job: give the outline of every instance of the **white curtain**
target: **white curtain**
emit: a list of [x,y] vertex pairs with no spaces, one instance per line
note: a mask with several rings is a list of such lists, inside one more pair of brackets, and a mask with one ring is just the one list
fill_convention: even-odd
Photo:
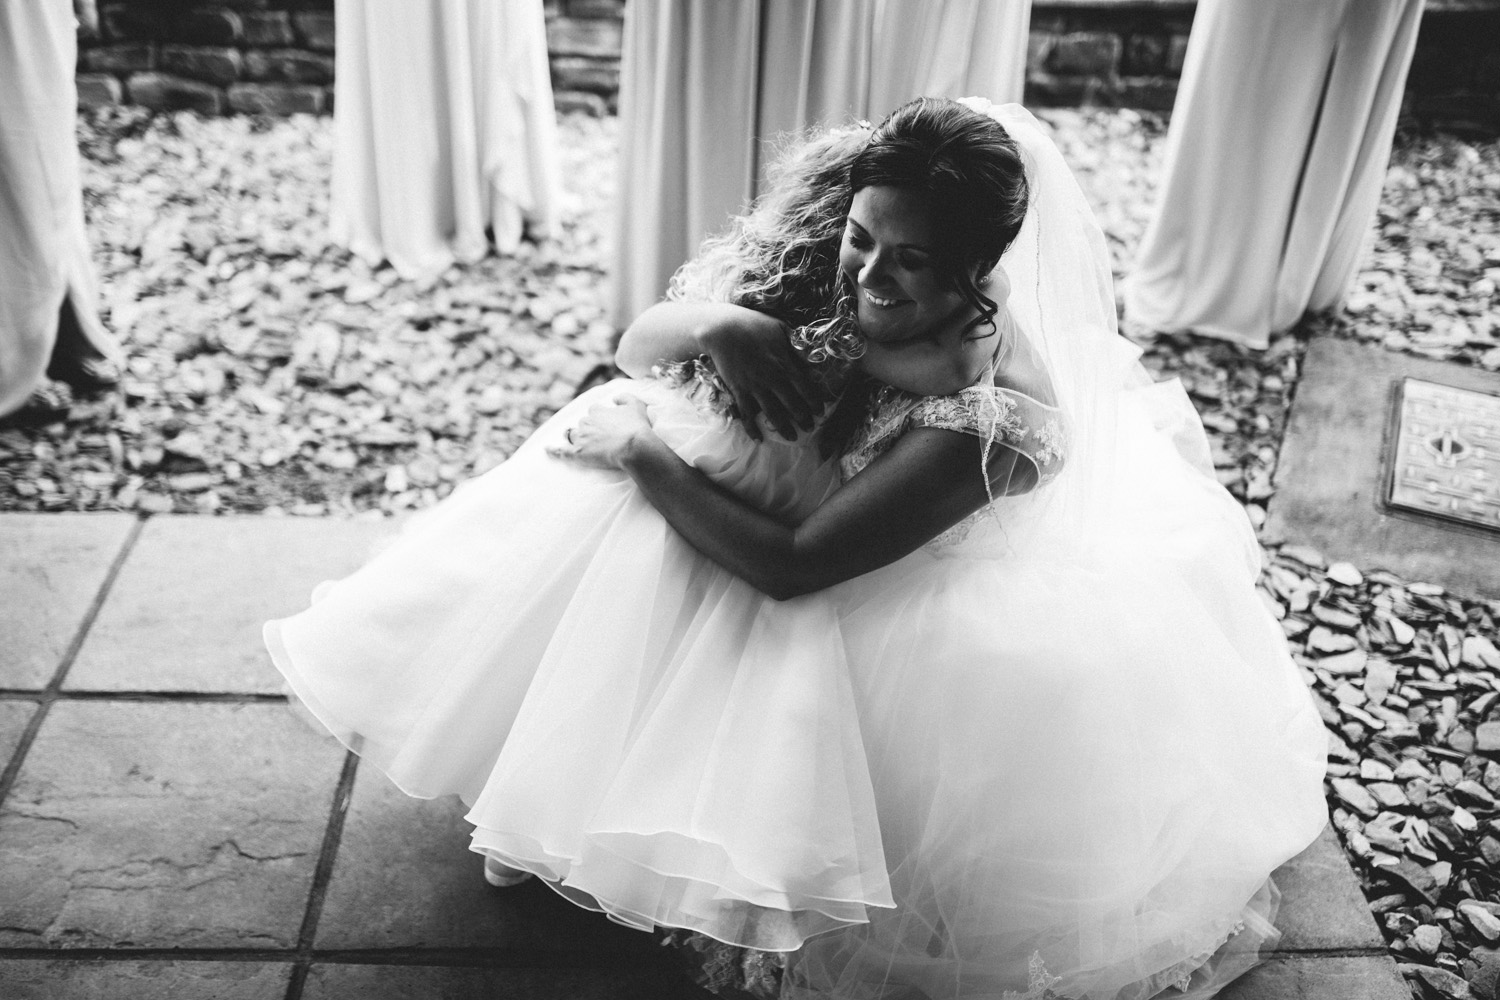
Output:
[[1191,330],[1261,349],[1271,333],[1293,326],[1305,312],[1336,306],[1356,273],[1377,206],[1424,0],[1200,0],[1167,139],[1158,204],[1125,289],[1126,319],[1156,330]]
[[620,187],[614,228],[613,319],[621,327],[663,296],[672,272],[695,253],[703,238],[722,228],[754,199],[778,134],[797,131],[817,122],[880,118],[914,96],[981,96],[998,102],[1019,101],[1024,81],[1031,0],[633,0],[626,6],[620,113]]
[[106,357],[116,358],[118,349],[98,318],[95,277],[86,236],[78,153],[75,139],[76,89],[73,76],[76,59],[76,25],[69,0],[3,0],[0,4],[0,416],[19,407],[43,375],[51,358],[63,297],[69,297],[85,338]]
[[336,6],[336,138],[331,215],[334,238],[374,265],[385,259],[406,279],[434,277],[453,263],[476,261],[488,251],[487,227],[499,251],[513,251],[526,231],[542,236],[557,217],[560,172],[542,5],[540,0],[339,0]]

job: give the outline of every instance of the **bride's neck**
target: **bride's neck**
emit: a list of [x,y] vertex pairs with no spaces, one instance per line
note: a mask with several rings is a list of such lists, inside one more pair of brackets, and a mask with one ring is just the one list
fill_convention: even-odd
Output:
[[964,307],[930,334],[894,342],[867,341],[860,367],[867,375],[901,390],[921,395],[950,395],[970,386],[983,377],[985,369],[990,366],[998,348],[998,336],[985,321],[973,326],[973,320],[981,314],[966,303]]

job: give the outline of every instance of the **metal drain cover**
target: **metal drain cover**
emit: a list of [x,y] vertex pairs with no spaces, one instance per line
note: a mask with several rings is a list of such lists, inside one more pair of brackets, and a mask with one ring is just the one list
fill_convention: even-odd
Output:
[[1500,533],[1500,396],[1408,377],[1401,381],[1395,407],[1396,432],[1389,437],[1393,449],[1388,455],[1387,503],[1390,507],[1423,513]]

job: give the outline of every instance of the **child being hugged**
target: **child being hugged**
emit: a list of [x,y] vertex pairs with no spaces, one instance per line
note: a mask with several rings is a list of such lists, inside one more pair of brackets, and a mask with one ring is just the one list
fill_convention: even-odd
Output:
[[788,153],[774,190],[675,279],[673,298],[646,311],[621,340],[618,363],[635,377],[594,389],[551,418],[511,459],[416,519],[391,547],[351,577],[322,588],[310,610],[266,627],[267,644],[293,691],[328,728],[413,795],[460,794],[493,883],[536,874],[568,898],[636,927],[684,927],[732,945],[785,953],[785,996],[928,997],[1212,995],[1276,939],[1270,872],[1313,840],[1324,822],[1322,725],[1276,626],[1253,592],[1259,551],[1244,515],[1206,467],[1202,427],[1178,385],[1152,385],[1115,328],[1111,274],[1101,232],[1042,126],[1017,106],[918,99],[879,126],[816,133]]

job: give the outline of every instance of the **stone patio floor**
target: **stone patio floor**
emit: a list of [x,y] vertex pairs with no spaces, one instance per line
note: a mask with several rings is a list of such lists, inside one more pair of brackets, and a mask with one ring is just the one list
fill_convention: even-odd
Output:
[[[531,1000],[700,997],[653,935],[627,930],[570,905],[538,883],[500,891],[485,886],[456,800],[412,801],[290,712],[258,638],[262,621],[298,611],[316,583],[352,571],[389,524],[359,520],[99,514],[4,514],[0,516],[0,930],[0,998],[164,998],[504,998]],[[1273,958],[1222,994],[1227,1000],[1408,1000],[1409,996],[1331,830],[1280,872],[1282,942]]]

